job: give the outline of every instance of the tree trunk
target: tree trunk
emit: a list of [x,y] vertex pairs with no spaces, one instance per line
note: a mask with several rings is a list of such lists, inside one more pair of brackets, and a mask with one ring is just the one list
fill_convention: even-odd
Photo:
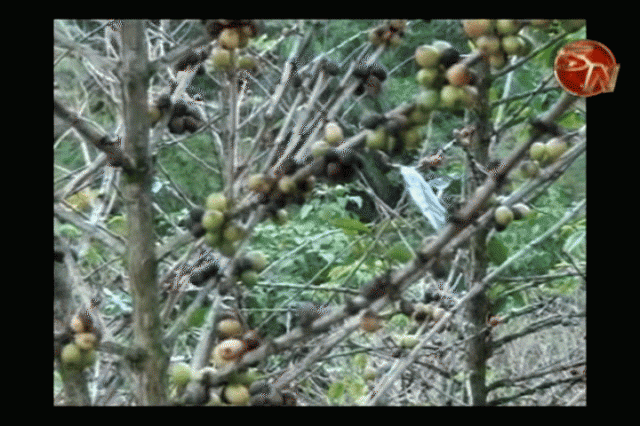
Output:
[[133,299],[134,353],[138,353],[138,359],[134,370],[139,373],[138,392],[139,403],[146,405],[160,405],[165,403],[165,374],[167,358],[161,343],[162,332],[159,311],[159,294],[156,273],[154,226],[152,203],[150,188],[152,180],[152,163],[149,147],[149,122],[147,114],[148,68],[147,47],[144,21],[125,21],[122,30],[122,68],[123,106],[125,133],[123,149],[134,165],[134,170],[125,175],[122,188],[125,202],[128,226],[128,245],[127,261],[131,294]]
[[[486,362],[490,354],[490,340],[483,331],[488,307],[488,298],[482,293],[468,300],[466,314],[470,324],[469,332],[471,336],[467,345],[467,357],[468,387],[472,405],[485,405],[487,393],[486,386]],[[487,61],[483,60],[480,65],[481,79],[478,89],[478,118],[471,146],[474,158],[479,164],[486,166],[490,158],[489,148],[491,127],[489,114],[488,93],[490,82],[487,78],[489,74],[489,66]],[[488,260],[486,254],[486,240],[488,233],[488,229],[480,229],[470,240],[469,252],[471,256],[470,269],[467,274],[468,284],[469,291],[474,283],[480,281],[485,276]],[[475,166],[468,161],[467,169],[468,197],[472,197],[478,187],[484,180],[484,176],[480,179],[472,171]]]

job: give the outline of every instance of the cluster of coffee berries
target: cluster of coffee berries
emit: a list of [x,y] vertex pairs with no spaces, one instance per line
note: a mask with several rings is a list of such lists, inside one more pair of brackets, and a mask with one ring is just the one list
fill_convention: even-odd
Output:
[[261,339],[258,333],[254,330],[245,330],[237,316],[230,314],[224,314],[219,319],[216,325],[216,330],[220,340],[211,353],[211,362],[215,367],[222,368],[233,365],[241,359],[243,355],[258,348],[261,343]]
[[191,226],[192,233],[196,236],[204,236],[205,243],[210,247],[219,249],[221,253],[227,256],[231,256],[235,253],[239,241],[243,239],[246,235],[246,231],[235,221],[229,218],[227,213],[230,207],[230,202],[224,194],[220,193],[211,193],[206,200],[204,209],[195,209],[191,214],[193,220],[198,220],[199,216],[200,227],[197,223]]
[[506,64],[510,56],[525,56],[530,53],[533,46],[532,42],[522,34],[521,29],[527,25],[530,21],[517,20],[511,19],[500,19],[496,20],[486,19],[474,19],[470,20],[463,20],[462,23],[465,34],[470,38],[475,48],[480,52],[487,57],[490,65],[495,69],[500,69]]
[[312,148],[312,154],[318,161],[314,165],[314,175],[327,180],[331,183],[346,183],[351,181],[355,178],[356,170],[362,166],[360,158],[350,150],[338,150],[324,141],[317,141]]
[[235,65],[236,69],[251,71],[255,71],[257,68],[257,63],[253,57],[246,55],[235,55],[235,61],[234,63],[230,50],[219,48],[214,48],[211,53],[211,56],[207,64],[210,68],[223,70],[227,71],[232,69]]
[[524,176],[530,178],[534,178],[539,175],[541,167],[545,167],[554,162],[564,154],[568,150],[569,146],[568,141],[561,137],[555,137],[545,142],[534,142],[529,149],[529,160],[523,161],[520,168]]
[[403,299],[400,306],[402,313],[406,315],[418,323],[438,322],[444,315],[446,310],[432,303],[412,303]]
[[152,125],[155,125],[164,115],[171,114],[167,124],[169,131],[173,134],[182,134],[186,132],[194,133],[204,125],[201,114],[193,102],[182,99],[177,100],[173,105],[171,102],[171,94],[163,94],[156,99],[155,103],[149,106],[149,116]]
[[179,370],[184,374],[183,381],[189,374],[187,393],[190,395],[183,401],[189,404],[219,406],[223,405],[242,406],[248,405],[249,401],[249,387],[264,376],[259,371],[253,368],[245,369],[241,371],[237,371],[227,376],[225,383],[221,386],[216,383],[212,379],[216,376],[217,372],[216,368],[208,366],[194,372],[182,365]]
[[545,143],[539,142],[534,142],[529,149],[529,153],[531,160],[538,161],[543,167],[554,162],[564,154],[568,149],[568,144],[566,140],[560,137],[556,137],[549,140]]
[[357,96],[361,95],[366,92],[369,95],[375,97],[380,91],[382,87],[382,83],[387,79],[387,72],[382,65],[375,63],[368,65],[364,63],[359,63],[353,70],[353,74],[359,81],[358,85],[355,89],[353,93]]
[[258,251],[252,251],[241,257],[236,262],[233,274],[235,276],[247,287],[253,287],[258,282],[259,274],[267,265],[267,259],[263,253]]
[[[231,52],[236,49],[241,49],[247,46],[250,39],[256,37],[260,31],[261,21],[257,20],[236,20],[219,19],[215,20],[203,20],[206,33],[212,40],[217,39],[219,45],[212,50],[210,62],[216,69],[228,70],[234,67],[241,69],[252,70],[256,68],[255,60],[249,56],[237,55],[232,55]],[[235,56],[235,63],[232,62]]]
[[420,131],[420,127],[426,123],[428,119],[428,112],[421,110],[416,104],[412,104],[406,112],[402,113],[396,113],[385,115],[372,113],[366,116],[361,120],[361,124],[366,130],[366,145],[369,149],[380,150],[384,151],[392,155],[399,154],[405,151],[419,148],[421,144],[422,138]]
[[[190,279],[191,283],[195,286],[200,286],[204,284],[208,279],[216,275],[220,268],[219,260],[213,257],[207,256],[200,264],[196,265],[191,269],[190,274]],[[200,228],[204,230],[199,221]],[[204,233],[200,236],[204,235]]]
[[285,223],[288,217],[285,207],[291,203],[303,204],[307,196],[313,188],[315,183],[315,177],[309,176],[296,178],[295,173],[300,168],[300,164],[291,159],[285,159],[273,174],[254,173],[247,178],[246,185],[249,190],[257,194],[259,202],[267,206],[267,212],[275,223],[280,224]]
[[72,317],[69,326],[69,332],[67,336],[66,341],[60,352],[60,360],[63,366],[66,370],[81,371],[90,366],[94,363],[96,357],[95,350],[99,343],[101,336],[100,330],[95,326],[94,321],[91,315],[88,311],[82,311]]
[[229,50],[237,48],[242,48],[246,47],[250,39],[255,37],[260,33],[262,26],[262,21],[253,19],[213,19],[209,20],[201,20],[204,26],[206,35],[212,40],[218,40],[219,45],[223,48]]
[[204,74],[204,68],[202,64],[209,56],[210,52],[208,48],[201,47],[199,48],[191,49],[175,64],[174,68],[174,72],[196,70],[196,75],[200,75]]
[[503,205],[498,206],[494,211],[494,226],[497,231],[502,231],[514,220],[520,220],[526,218],[531,213],[531,209],[524,203],[517,203],[510,207]]
[[417,106],[426,112],[438,109],[456,110],[473,107],[476,101],[477,95],[476,83],[477,77],[461,59],[460,52],[445,41],[437,40],[432,43],[419,46],[415,52],[415,61],[420,68],[416,75],[416,80],[420,87],[420,91],[415,100]]
[[406,31],[407,21],[400,19],[396,19],[392,20],[389,20],[373,28],[369,32],[369,41],[375,46],[383,45],[387,47],[397,47],[402,43],[402,39]]
[[324,156],[330,149],[332,147],[338,146],[344,139],[343,131],[339,124],[335,122],[329,122],[325,124],[323,132],[323,138],[314,143],[311,148],[312,154],[314,158],[319,158]]
[[256,381],[248,388],[249,400],[249,405],[254,406],[296,406],[297,402],[295,397],[292,392],[285,390],[281,390],[270,384],[265,381]]

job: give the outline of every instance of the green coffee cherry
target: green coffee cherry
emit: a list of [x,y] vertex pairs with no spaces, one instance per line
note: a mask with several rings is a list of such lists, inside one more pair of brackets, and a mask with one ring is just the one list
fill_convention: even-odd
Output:
[[508,226],[514,218],[513,211],[508,207],[503,205],[498,207],[494,212],[494,218],[497,225],[496,229],[502,230]]
[[228,206],[228,201],[225,195],[221,193],[213,193],[207,197],[205,204],[206,210],[217,210],[223,212],[227,210]]
[[169,373],[170,381],[174,384],[180,387],[183,387],[187,385],[191,379],[193,373],[189,365],[183,362],[178,363],[174,364],[170,367]]
[[63,364],[68,367],[75,368],[81,368],[82,354],[80,348],[74,343],[67,343],[62,350],[60,357]]
[[544,143],[540,142],[535,142],[530,146],[529,150],[529,154],[531,159],[533,160],[542,161],[542,160],[546,154],[546,147]]
[[220,228],[224,221],[224,213],[218,210],[209,210],[204,213],[201,223],[203,227],[208,231],[212,231],[216,230]]
[[429,45],[423,45],[417,47],[415,53],[415,59],[417,64],[422,68],[435,68],[439,64],[440,56],[440,51],[436,47]]

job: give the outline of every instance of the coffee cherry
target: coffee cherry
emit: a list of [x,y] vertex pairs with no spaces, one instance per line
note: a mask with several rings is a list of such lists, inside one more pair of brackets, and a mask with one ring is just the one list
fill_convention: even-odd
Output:
[[81,333],[85,331],[85,327],[84,323],[80,317],[79,315],[74,315],[70,321],[70,325],[73,331],[77,333]]
[[415,59],[417,64],[422,68],[434,68],[438,65],[440,58],[440,51],[436,47],[429,45],[423,45],[417,47],[415,53]]
[[419,85],[426,87],[433,87],[438,80],[439,74],[438,70],[434,68],[421,68],[416,74],[416,80]]
[[206,210],[217,210],[223,212],[227,210],[228,206],[228,201],[224,194],[220,193],[213,193],[207,197],[205,204]]
[[450,47],[452,48],[448,48],[441,52],[440,63],[444,69],[446,69],[458,62],[459,62],[460,58],[460,53],[457,49]]
[[491,32],[494,24],[492,20],[486,19],[472,19],[470,20],[463,20],[462,22],[463,28],[468,37],[472,38],[476,38],[484,34],[487,34]]
[[517,20],[509,19],[498,19],[496,22],[496,30],[499,34],[504,35],[512,35],[517,33],[520,29],[520,25]]
[[241,240],[244,236],[244,230],[240,227],[233,223],[229,223],[224,229],[222,234],[225,240],[232,243]]
[[278,188],[282,193],[287,194],[291,194],[295,192],[297,188],[297,185],[293,177],[289,176],[283,176],[278,182]]
[[380,127],[375,130],[367,130],[366,139],[366,146],[371,149],[383,150],[386,148],[388,136],[384,127]]
[[272,219],[275,224],[282,225],[286,223],[288,221],[289,215],[286,209],[279,209],[273,214]]
[[93,348],[88,350],[82,350],[81,353],[80,368],[83,369],[89,367],[90,367],[95,363],[97,356],[96,357],[96,352]]
[[242,327],[241,322],[234,318],[226,318],[221,320],[217,324],[217,329],[218,335],[221,339],[225,339],[242,335]]
[[520,220],[527,217],[531,212],[531,210],[526,204],[522,203],[516,203],[518,204],[514,204],[511,208],[514,214],[514,220]]
[[522,38],[516,35],[511,35],[502,38],[502,50],[509,55],[516,55],[521,56],[524,51],[525,46],[524,42]]
[[522,163],[520,169],[525,178],[534,178],[539,176],[540,170],[540,166],[538,161],[534,160],[527,160]]
[[440,91],[433,89],[427,89],[421,91],[416,97],[416,103],[421,109],[428,110],[432,110],[437,108],[439,104],[440,100]]
[[242,273],[240,277],[240,278],[243,284],[248,287],[252,287],[256,285],[259,279],[259,275],[256,271],[252,270],[248,270],[243,272]]
[[218,246],[221,242],[221,237],[220,232],[216,231],[211,232],[206,232],[204,235],[204,241],[208,246],[213,248]]
[[452,48],[452,45],[448,42],[444,40],[435,40],[432,44],[433,48],[434,47],[441,53],[448,49]]
[[470,83],[472,77],[465,64],[461,63],[458,63],[448,68],[445,75],[450,84],[454,85],[459,87],[464,86]]
[[568,144],[562,139],[558,138],[554,138],[547,141],[545,146],[547,155],[547,163],[552,163],[555,161],[563,154],[568,150]]
[[321,140],[314,142],[314,143],[311,148],[312,156],[315,158],[319,158],[325,155],[326,153],[331,147],[328,143],[322,140]]
[[60,357],[61,361],[65,366],[73,368],[77,368],[80,366],[82,357],[80,348],[74,343],[67,343],[62,350]]
[[462,97],[462,92],[461,88],[451,85],[446,85],[441,88],[440,94],[440,103],[442,107],[446,108],[453,109],[457,107]]
[[229,384],[224,388],[223,395],[225,400],[231,405],[238,406],[243,406],[248,405],[250,398],[248,388],[241,384]]
[[491,54],[488,56],[488,60],[490,65],[493,69],[500,69],[504,67],[506,65],[507,61],[506,55],[502,52],[500,52],[496,54]]
[[495,54],[499,53],[501,48],[500,38],[496,36],[492,35],[481,35],[476,41],[476,45],[479,51],[483,53],[488,55]]
[[250,268],[259,272],[265,269],[267,265],[268,261],[264,254],[258,251],[255,251],[247,253],[246,258],[249,260]]
[[179,135],[184,133],[186,131],[184,121],[185,123],[185,117],[183,116],[173,116],[170,120],[167,126],[168,129],[170,133]]
[[[414,125],[421,126],[427,124],[429,120],[431,113],[431,109],[421,105],[416,102],[416,108],[412,108],[411,112],[407,116],[409,126],[410,125]],[[438,97],[439,95],[439,91],[434,91]],[[437,103],[433,108],[434,110],[437,106]]]
[[531,159],[533,160],[542,161],[546,153],[546,147],[544,143],[540,142],[535,142],[530,146],[529,150],[529,154]]
[[271,189],[271,185],[267,181],[264,174],[259,173],[250,175],[247,179],[247,188],[251,191],[263,193],[267,193]]
[[218,41],[221,47],[228,50],[234,49],[238,47],[240,43],[240,36],[235,28],[226,28],[219,34]]
[[202,220],[202,227],[208,231],[213,231],[219,229],[224,221],[224,215],[221,211],[215,210],[207,210],[204,214]]
[[255,60],[253,58],[246,56],[241,56],[237,58],[237,68],[241,69],[250,70],[254,70],[257,68]]
[[325,125],[324,134],[324,140],[330,145],[337,145],[343,138],[343,133],[341,128],[336,122],[330,122]]
[[404,143],[406,149],[418,149],[421,141],[421,136],[418,127],[412,127],[401,132],[400,136]]
[[97,336],[92,333],[77,333],[75,336],[75,342],[78,347],[83,350],[89,350],[95,348],[97,341]]
[[181,362],[172,365],[169,370],[169,376],[171,382],[179,387],[183,387],[188,384],[192,377],[193,373],[189,365],[183,362]]
[[232,64],[231,61],[231,54],[228,50],[224,49],[217,48],[212,51],[212,58],[211,60],[214,66],[221,69],[226,70],[230,69]]
[[213,361],[218,365],[226,365],[238,358],[244,352],[245,346],[244,342],[242,340],[235,338],[229,338],[222,341],[214,348],[213,353]]
[[514,218],[514,214],[510,208],[506,206],[499,206],[494,212],[494,218],[496,223],[501,227],[505,227],[509,225]]

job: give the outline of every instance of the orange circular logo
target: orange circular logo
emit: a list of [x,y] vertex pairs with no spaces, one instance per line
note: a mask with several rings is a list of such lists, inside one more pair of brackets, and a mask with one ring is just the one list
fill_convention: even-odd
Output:
[[554,72],[558,81],[566,91],[578,96],[587,97],[596,95],[605,92],[613,92],[619,68],[611,51],[602,43],[590,40],[580,40],[565,45],[558,51],[554,65]]

